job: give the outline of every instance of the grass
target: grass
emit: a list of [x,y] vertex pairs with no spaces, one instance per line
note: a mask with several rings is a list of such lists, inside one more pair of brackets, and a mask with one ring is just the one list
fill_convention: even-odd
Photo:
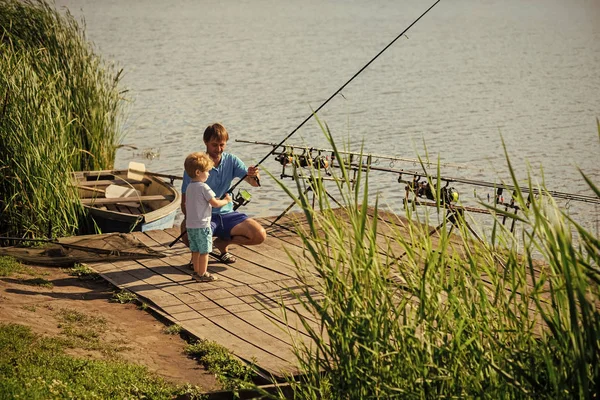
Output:
[[[298,297],[302,306],[318,324],[317,329],[300,313],[304,326],[315,343],[311,346],[297,345],[295,349],[302,379],[289,381],[299,399],[430,398],[543,398],[550,399],[597,398],[600,381],[600,240],[560,210],[548,194],[533,199],[528,208],[523,193],[517,193],[517,201],[523,211],[516,216],[524,226],[518,238],[498,223],[492,244],[479,242],[468,228],[466,220],[459,218],[451,236],[449,223],[444,224],[437,235],[429,235],[426,227],[408,210],[409,221],[402,227],[400,221],[379,214],[379,207],[367,208],[369,172],[357,171],[357,185],[351,185],[352,169],[347,166],[336,172],[338,197],[348,218],[339,218],[322,187],[317,186],[318,208],[313,210],[300,179],[296,179],[298,196],[283,186],[302,208],[309,226],[298,228],[309,261],[292,259],[307,290]],[[303,278],[309,265],[321,278],[314,294],[310,289],[311,280]],[[600,191],[586,176],[582,177],[600,198]],[[322,127],[332,147],[337,148],[327,129]],[[504,210],[493,209],[498,219],[502,218]],[[381,224],[386,234],[377,233]]]
[[75,263],[72,268],[68,270],[69,275],[74,276],[81,280],[96,280],[100,279],[100,275],[92,270],[91,268],[83,264]]
[[21,283],[26,285],[42,287],[44,288],[51,289],[53,288],[53,283],[43,278],[37,277],[38,278],[22,279],[20,281]]
[[169,335],[179,335],[183,332],[183,328],[179,325],[178,324],[174,324],[164,328],[164,332]]
[[237,390],[253,386],[252,379],[254,375],[252,367],[245,364],[224,347],[212,341],[206,340],[201,340],[186,346],[185,353],[194,358],[210,372],[214,374],[225,390]]
[[44,0],[0,0],[0,211],[0,236],[38,238],[67,236],[76,232],[82,211],[76,190],[70,183],[70,173],[75,170],[107,169],[113,166],[116,146],[120,136],[120,121],[122,117],[123,99],[119,88],[120,72],[104,62],[95,54],[82,29],[70,14],[62,15]]
[[19,275],[32,276],[31,278],[26,278],[20,277],[18,279],[21,284],[46,288],[50,289],[53,288],[53,283],[49,281],[41,276],[32,269],[22,264],[16,259],[10,256],[0,256],[0,276],[11,276],[17,274]]
[[146,368],[120,361],[107,361],[83,359],[69,356],[64,353],[65,344],[60,340],[40,336],[31,332],[29,328],[16,324],[0,324],[0,371],[3,377],[0,381],[0,394],[10,394],[11,398],[36,399],[60,398],[105,399],[109,398],[148,399],[171,399],[186,394],[190,399],[202,399],[197,388],[189,386],[178,386],[170,384],[149,372]]
[[61,309],[54,314],[59,322],[58,326],[61,330],[62,336],[55,339],[59,342],[66,348],[77,348],[92,351],[97,351],[106,356],[112,359],[117,359],[120,352],[129,349],[121,342],[108,340],[103,336],[107,329],[107,321],[103,318],[90,315],[75,310]]
[[110,300],[110,302],[114,302],[122,304],[136,302],[138,299],[136,294],[125,290],[115,292]]
[[26,267],[23,266],[18,260],[13,257],[7,256],[0,256],[0,276],[7,276],[11,275],[15,273],[20,273],[26,271]]

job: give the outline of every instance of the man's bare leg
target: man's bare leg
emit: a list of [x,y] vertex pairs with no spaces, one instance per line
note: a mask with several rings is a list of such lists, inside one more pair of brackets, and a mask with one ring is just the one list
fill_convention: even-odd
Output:
[[216,238],[213,244],[222,254],[226,253],[230,244],[253,245],[261,244],[266,239],[266,231],[256,220],[249,218],[232,228],[230,233],[231,239],[227,241],[220,238]]
[[188,248],[189,246],[189,241],[186,228],[186,220],[184,217],[184,219],[180,226],[180,233],[182,233],[181,240]]

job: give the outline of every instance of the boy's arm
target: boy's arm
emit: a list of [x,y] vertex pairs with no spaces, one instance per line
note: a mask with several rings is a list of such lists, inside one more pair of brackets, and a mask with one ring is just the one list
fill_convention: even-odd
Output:
[[211,198],[211,200],[209,200],[209,202],[211,206],[216,208],[221,207],[227,204],[232,201],[232,200],[228,192],[223,199],[218,199],[215,197]]

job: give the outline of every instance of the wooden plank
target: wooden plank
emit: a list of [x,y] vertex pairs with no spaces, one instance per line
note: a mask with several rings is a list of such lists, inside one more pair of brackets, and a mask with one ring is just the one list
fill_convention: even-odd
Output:
[[273,354],[279,354],[290,351],[291,343],[290,337],[284,333],[283,326],[277,327],[274,321],[267,319],[263,314],[251,307],[242,300],[236,297],[231,296],[227,291],[217,290],[212,290],[212,298],[208,295],[207,303],[212,302],[225,312],[219,313],[213,313],[209,320],[225,328],[239,337],[243,337],[247,336],[249,341]]
[[175,196],[173,195],[145,195],[143,196],[120,197],[114,198],[86,198],[80,199],[82,204],[87,205],[105,205],[121,203],[148,202],[159,201],[163,201],[167,200],[170,201],[174,200]]
[[148,185],[153,182],[148,179],[144,178],[143,180],[132,179],[126,178],[118,178],[116,179],[101,179],[95,180],[79,179],[77,183],[80,185],[83,185],[91,187],[105,186],[114,185],[124,186],[124,183],[131,185],[140,184]]

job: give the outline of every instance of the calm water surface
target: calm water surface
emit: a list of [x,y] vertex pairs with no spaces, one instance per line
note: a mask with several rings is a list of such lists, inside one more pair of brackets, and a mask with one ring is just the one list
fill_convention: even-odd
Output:
[[[350,141],[353,150],[364,142],[365,152],[414,158],[418,154],[447,162],[468,164],[469,169],[442,169],[447,175],[494,181],[507,177],[502,137],[519,176],[526,177],[528,163],[537,179],[542,165],[548,189],[572,193],[590,193],[580,178],[577,166],[600,183],[600,143],[596,123],[600,110],[600,2],[596,0],[443,0],[408,32],[408,38],[401,38],[319,113],[339,143]],[[232,136],[228,148],[249,164],[259,161],[271,148],[234,142],[235,138],[278,143],[433,2],[416,1],[317,0],[175,0],[166,2],[157,0],[57,0],[57,7],[66,7],[78,18],[85,17],[87,35],[103,56],[125,70],[124,84],[131,99],[124,141],[138,150],[121,149],[117,155],[117,167],[127,167],[129,161],[142,161],[153,171],[181,175],[183,159],[191,150],[203,150],[201,134],[208,123],[222,121]],[[252,215],[276,215],[289,204],[287,196],[266,176],[261,190],[252,189],[253,199],[247,210]],[[404,190],[391,173],[372,174],[372,191],[378,192],[382,201],[397,209]],[[317,124],[312,120],[296,133],[289,143],[328,147]],[[571,206],[574,212],[597,225],[598,206]],[[269,158],[262,166],[278,175],[281,167]],[[473,198],[472,188],[463,188],[462,199]],[[413,169],[413,165],[396,163],[393,167]]]

